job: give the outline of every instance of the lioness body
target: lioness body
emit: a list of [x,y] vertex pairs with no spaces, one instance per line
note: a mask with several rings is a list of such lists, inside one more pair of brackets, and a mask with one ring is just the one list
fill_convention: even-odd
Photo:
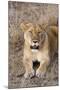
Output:
[[[57,45],[57,26],[53,26],[49,28],[51,29],[47,30],[43,30],[40,26],[36,24],[34,25],[31,23],[23,23],[22,22],[21,27],[24,32],[24,41],[25,39],[24,46],[24,54],[23,61],[25,68],[26,71],[24,77],[25,75],[25,78],[34,76],[35,75],[38,77],[43,76],[45,73],[48,65],[49,65],[51,53],[52,55],[54,51],[55,52]],[[40,62],[40,66],[39,67],[36,71],[37,72],[34,71],[33,66],[33,62],[36,61],[36,60]]]

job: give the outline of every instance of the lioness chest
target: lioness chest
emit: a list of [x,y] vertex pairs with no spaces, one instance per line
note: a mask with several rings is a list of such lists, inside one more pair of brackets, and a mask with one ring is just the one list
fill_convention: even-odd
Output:
[[43,50],[45,51],[35,50],[28,51],[30,50],[25,50],[25,55],[28,59],[29,57],[31,61],[39,61],[40,63],[41,59],[42,61],[47,59],[45,58],[48,58],[49,54],[48,56],[48,51]]

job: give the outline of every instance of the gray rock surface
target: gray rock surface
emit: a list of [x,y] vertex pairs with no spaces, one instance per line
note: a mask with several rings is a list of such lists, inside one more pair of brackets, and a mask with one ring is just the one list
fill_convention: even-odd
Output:
[[[25,71],[22,61],[23,53],[24,41],[24,37],[23,33],[20,29],[20,23],[24,21],[30,21],[28,22],[38,23],[42,25],[42,26],[46,24],[49,24],[50,23],[49,19],[50,21],[51,15],[54,19],[54,22],[56,22],[58,17],[58,5],[50,4],[41,4],[37,3],[39,4],[35,3],[36,4],[31,3],[27,3],[17,2],[9,1],[8,4],[8,20],[9,18],[8,23],[9,39],[9,72],[8,76],[9,78],[8,85],[9,83],[8,88],[16,88],[29,87],[33,87],[48,86],[58,85],[58,56],[56,53],[53,60],[50,64],[47,71],[45,76],[42,78],[32,77],[34,78],[28,79],[24,79],[23,74],[24,76]],[[53,21],[52,22],[53,24]]]

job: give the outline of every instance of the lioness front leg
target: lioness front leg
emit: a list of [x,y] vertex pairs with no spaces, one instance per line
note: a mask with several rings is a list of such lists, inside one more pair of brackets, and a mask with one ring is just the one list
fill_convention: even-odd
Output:
[[30,78],[34,76],[34,72],[32,64],[32,61],[28,59],[25,59],[24,61],[25,71],[26,71],[24,75],[25,78]]
[[46,61],[42,61],[41,60],[40,65],[36,72],[36,76],[39,77],[43,77],[45,75],[47,68],[47,67],[49,64],[49,60],[44,60]]

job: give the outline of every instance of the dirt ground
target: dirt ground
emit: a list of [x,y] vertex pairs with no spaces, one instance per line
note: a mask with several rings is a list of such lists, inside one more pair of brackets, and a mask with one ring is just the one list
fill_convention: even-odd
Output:
[[18,88],[31,87],[35,87],[50,86],[54,86],[58,85],[58,56],[56,53],[53,60],[50,64],[47,71],[45,76],[42,78],[32,77],[34,78],[29,79],[25,79],[23,76],[25,72],[25,71],[22,61],[23,55],[24,35],[22,31],[20,29],[20,23],[26,21],[32,22],[34,23],[38,23],[42,25],[42,26],[46,24],[48,24],[51,22],[49,21],[51,16],[53,17],[55,21],[53,22],[56,22],[58,17],[58,5],[48,4],[31,3],[17,2],[9,1],[8,4],[8,26],[9,42],[9,69],[8,80],[9,78],[8,84],[8,88]]

